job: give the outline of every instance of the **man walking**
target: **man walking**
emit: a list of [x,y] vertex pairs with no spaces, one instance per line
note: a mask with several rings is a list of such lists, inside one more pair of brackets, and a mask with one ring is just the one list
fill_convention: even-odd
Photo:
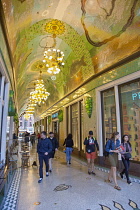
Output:
[[52,144],[52,151],[49,155],[49,171],[52,172],[52,159],[54,158],[55,152],[56,151],[58,150],[58,142],[56,138],[55,139],[54,134],[55,133],[51,132],[49,134],[50,137],[49,138]]
[[94,171],[94,161],[97,157],[96,152],[96,150],[99,151],[99,146],[97,141],[93,136],[93,131],[89,131],[89,135],[86,139],[85,137],[84,145],[86,145],[86,154],[88,166],[88,172],[89,176],[91,174],[96,175]]
[[49,153],[51,153],[52,149],[52,144],[50,140],[46,137],[46,132],[44,131],[42,132],[41,133],[41,139],[39,139],[37,147],[37,152],[39,156],[39,170],[40,180],[39,178],[38,183],[42,183],[41,182],[43,178],[43,160],[44,160],[46,167],[46,176],[49,176],[49,172],[48,174],[49,168]]

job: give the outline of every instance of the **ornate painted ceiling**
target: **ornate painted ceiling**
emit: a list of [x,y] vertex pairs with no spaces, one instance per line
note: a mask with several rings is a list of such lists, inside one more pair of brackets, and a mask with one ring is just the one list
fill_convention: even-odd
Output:
[[[140,44],[140,0],[80,0],[2,0],[3,7],[10,47],[12,52],[13,57],[17,88],[17,94],[18,108],[22,111],[28,101],[29,93],[34,89],[34,81],[38,78],[40,69],[43,73],[43,78],[47,91],[51,94],[44,108],[48,107],[81,84],[91,76],[101,71],[107,67],[130,55],[139,50]],[[56,80],[52,80],[43,62],[44,45],[52,46],[52,40],[49,36],[55,29],[56,37],[56,49],[59,49],[65,53],[65,66],[61,68],[61,72],[56,76]]]

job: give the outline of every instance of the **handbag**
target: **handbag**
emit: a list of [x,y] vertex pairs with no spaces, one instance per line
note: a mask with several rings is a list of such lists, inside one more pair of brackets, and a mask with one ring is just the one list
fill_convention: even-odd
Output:
[[130,159],[132,157],[131,154],[132,153],[125,153],[124,155],[125,159]]

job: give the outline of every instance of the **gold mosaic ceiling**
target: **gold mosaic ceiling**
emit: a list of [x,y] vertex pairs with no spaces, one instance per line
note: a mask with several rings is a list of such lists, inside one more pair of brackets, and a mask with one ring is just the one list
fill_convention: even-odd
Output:
[[[81,84],[91,76],[96,73],[139,50],[140,36],[140,1],[138,0],[83,0],[2,0],[3,9],[6,22],[7,32],[9,42],[12,53],[16,78],[17,94],[18,108],[22,111],[25,106],[30,93],[33,89],[34,80],[38,78],[40,69],[43,73],[43,77],[47,91],[50,92],[51,96],[46,105],[48,107],[54,102],[58,100]],[[65,65],[57,76],[55,81],[51,80],[51,76],[47,73],[46,68],[42,61],[43,57],[44,45],[53,46],[54,42],[50,35],[52,33],[56,35],[56,47],[65,53]]]

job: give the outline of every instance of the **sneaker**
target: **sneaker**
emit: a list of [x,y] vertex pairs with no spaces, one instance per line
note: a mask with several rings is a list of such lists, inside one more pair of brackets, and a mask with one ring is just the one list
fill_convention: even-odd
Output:
[[50,176],[49,175],[48,171],[47,173],[46,171],[46,177]]
[[120,176],[123,180],[123,175],[124,174],[120,173]]
[[132,185],[131,181],[129,180],[126,182],[130,185]]
[[92,172],[88,171],[88,174],[91,175],[91,173]]
[[92,170],[91,174],[96,175]]
[[71,162],[68,163],[71,164]]
[[43,178],[40,178],[38,181],[38,183],[41,183]]
[[50,168],[49,172],[52,173],[52,170]]

